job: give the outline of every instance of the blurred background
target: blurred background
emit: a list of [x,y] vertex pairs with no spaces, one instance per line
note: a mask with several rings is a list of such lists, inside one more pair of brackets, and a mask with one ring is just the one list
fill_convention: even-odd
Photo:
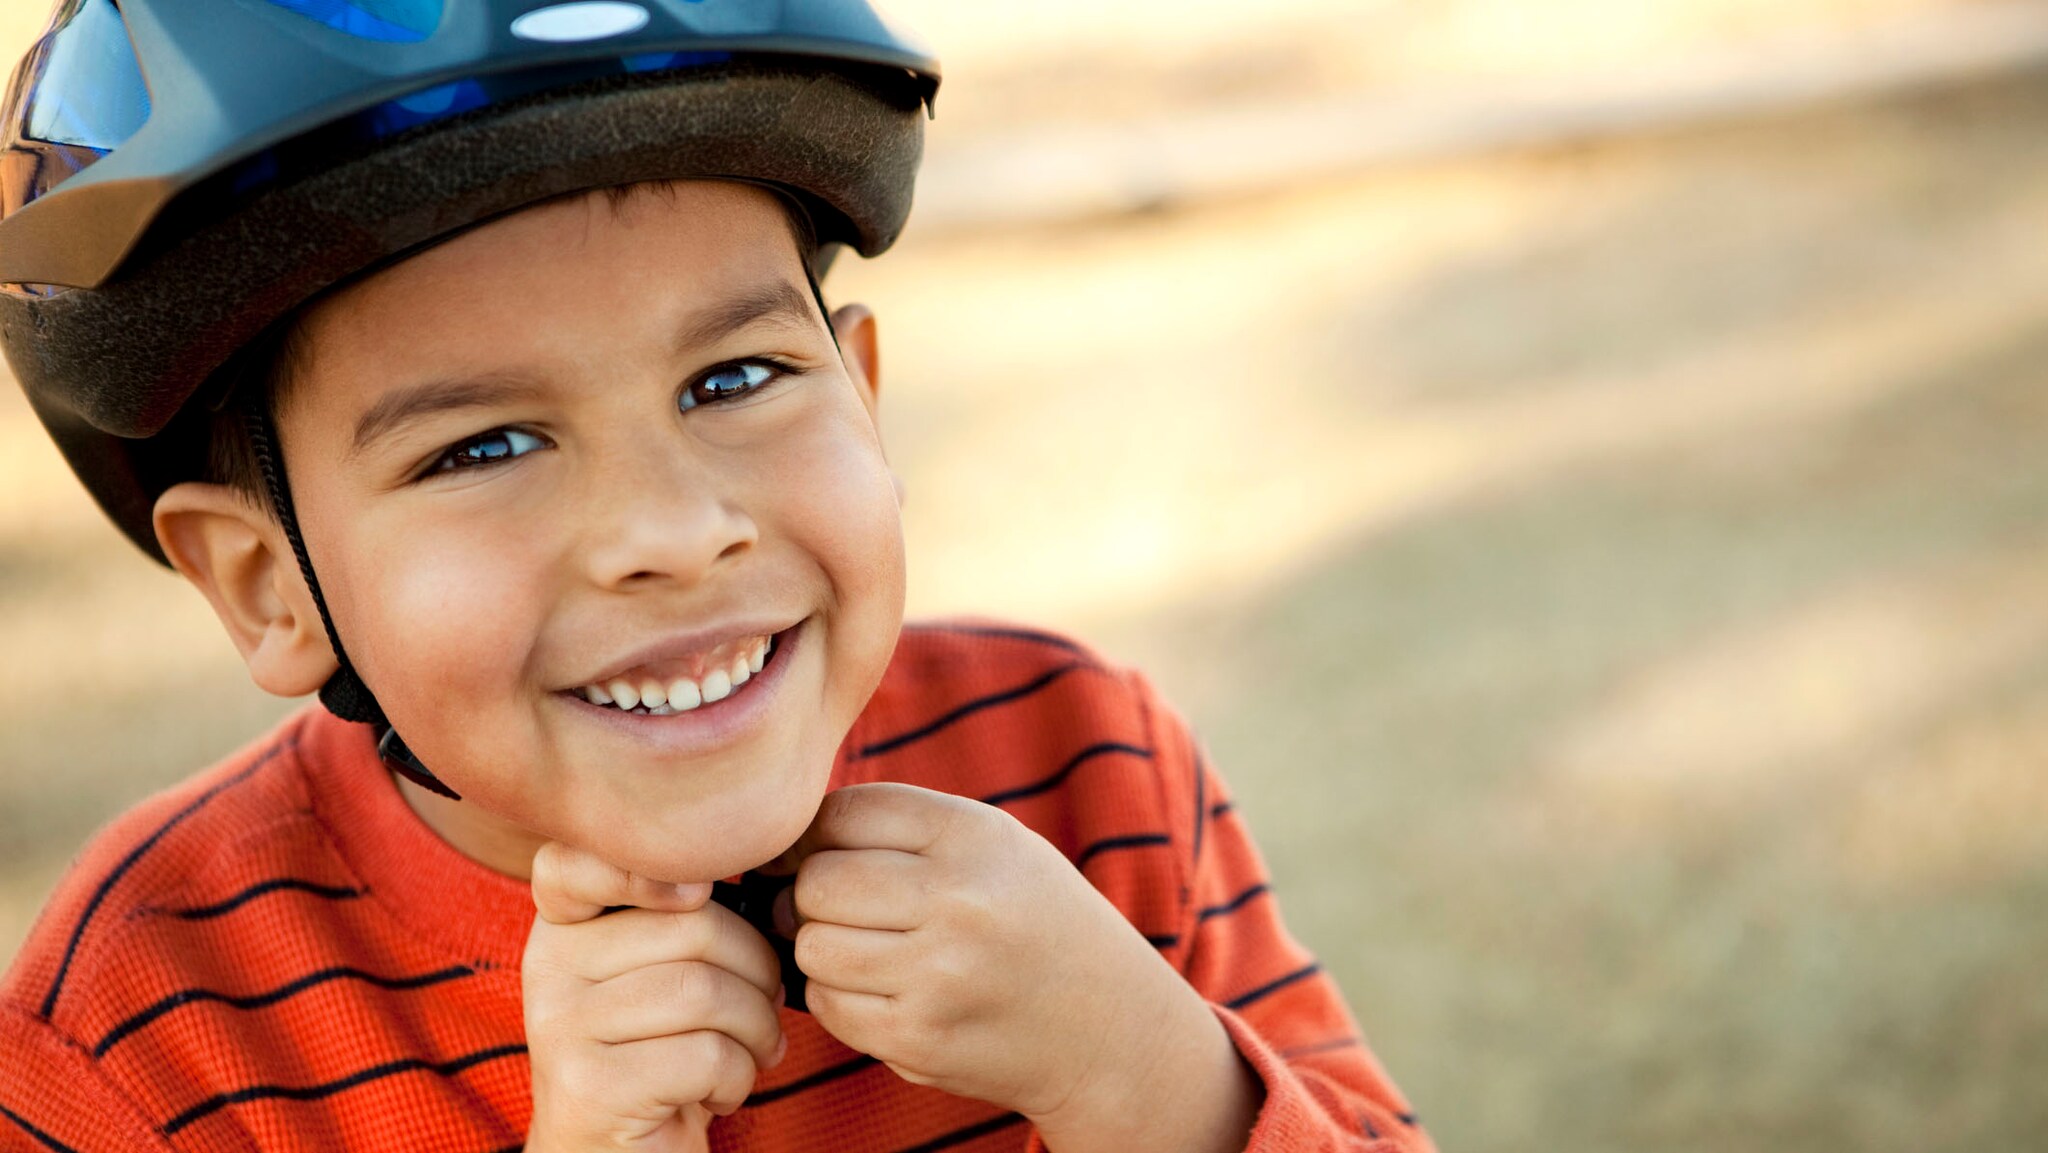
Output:
[[[1446,1151],[2021,1149],[2048,1143],[2048,553],[2048,6],[1915,0],[1326,0],[979,3],[892,0],[947,61],[918,214],[896,253],[835,271],[829,292],[875,305],[885,333],[885,438],[907,486],[914,611],[991,613],[1075,631],[1154,674],[1206,739],[1265,850],[1291,923],[1346,988],[1368,1037]],[[292,706],[256,693],[204,604],[103,524],[10,387],[0,397],[0,962],[10,956],[73,850],[109,815],[232,749]],[[0,43],[12,60],[38,30],[41,0],[6,0]]]

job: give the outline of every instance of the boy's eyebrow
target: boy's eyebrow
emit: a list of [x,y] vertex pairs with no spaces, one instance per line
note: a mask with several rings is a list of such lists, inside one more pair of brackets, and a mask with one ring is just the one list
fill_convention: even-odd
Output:
[[[487,407],[528,396],[538,390],[535,384],[514,377],[437,380],[398,389],[380,398],[357,421],[349,456],[355,456],[391,429],[421,416],[458,409]],[[680,331],[677,346],[685,351],[716,343],[746,326],[768,320],[798,328],[812,328],[816,311],[810,297],[785,280],[758,286],[696,313]]]
[[716,343],[732,333],[753,323],[768,320],[798,328],[811,328],[816,314],[812,298],[785,279],[769,284],[758,285],[698,313],[679,331],[678,344],[683,352]]
[[349,456],[357,455],[376,439],[392,429],[420,416],[459,409],[487,407],[530,396],[538,390],[534,383],[513,378],[488,376],[479,378],[438,380],[401,388],[383,396],[357,420]]

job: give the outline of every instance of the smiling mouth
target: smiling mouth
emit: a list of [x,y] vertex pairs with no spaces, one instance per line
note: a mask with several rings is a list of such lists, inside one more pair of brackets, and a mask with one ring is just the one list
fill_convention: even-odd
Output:
[[649,666],[599,684],[590,684],[571,692],[592,704],[605,709],[641,716],[668,716],[688,712],[730,697],[768,665],[783,644],[784,633],[743,638],[691,659],[686,667]]

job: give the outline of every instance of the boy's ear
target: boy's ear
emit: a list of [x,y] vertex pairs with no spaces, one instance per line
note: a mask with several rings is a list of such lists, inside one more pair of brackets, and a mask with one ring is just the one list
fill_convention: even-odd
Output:
[[[850,302],[832,312],[832,322],[846,368],[879,433],[879,404],[880,370],[877,325],[874,315],[866,305]],[[904,502],[905,490],[901,476],[892,474],[899,506]]]
[[874,315],[868,307],[859,303],[848,303],[832,312],[832,323],[845,365],[872,417],[877,414],[880,374],[877,327]]
[[192,482],[176,485],[157,499],[152,518],[159,543],[175,568],[207,598],[248,667],[256,685],[279,696],[301,696],[317,691],[337,667],[322,621],[280,526],[260,503],[224,485]]

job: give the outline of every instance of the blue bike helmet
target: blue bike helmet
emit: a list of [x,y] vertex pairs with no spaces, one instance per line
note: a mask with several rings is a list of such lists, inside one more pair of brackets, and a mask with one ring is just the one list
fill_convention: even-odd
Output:
[[[59,0],[46,31],[15,69],[0,116],[0,343],[38,418],[101,507],[138,547],[164,562],[151,522],[155,499],[172,485],[206,475],[210,418],[229,402],[226,369],[238,353],[320,293],[473,225],[561,195],[652,180],[722,177],[764,185],[787,195],[808,217],[818,244],[813,281],[841,245],[872,257],[892,245],[906,221],[939,71],[929,52],[858,0]],[[324,619],[341,669],[320,696],[340,716],[383,726],[388,760],[437,788],[394,735]],[[269,443],[267,411],[252,431],[275,506],[326,616]]]

